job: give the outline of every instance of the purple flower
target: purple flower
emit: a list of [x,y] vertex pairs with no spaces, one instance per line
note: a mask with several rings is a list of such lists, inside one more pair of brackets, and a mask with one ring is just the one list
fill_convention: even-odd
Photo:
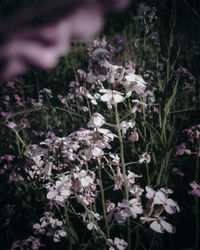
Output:
[[194,180],[193,182],[189,184],[193,189],[194,190],[188,191],[188,194],[192,195],[196,195],[196,196],[200,197],[200,184],[197,184]]
[[16,123],[12,122],[9,122],[7,126],[8,127],[12,129],[17,127]]
[[186,143],[184,142],[182,143],[181,144],[176,146],[176,155],[183,155],[186,147]]
[[139,163],[141,163],[145,162],[150,163],[151,160],[151,156],[147,153],[145,152],[141,157],[139,160]]
[[138,132],[134,131],[133,134],[132,132],[129,138],[130,141],[134,142],[139,140],[139,136]]

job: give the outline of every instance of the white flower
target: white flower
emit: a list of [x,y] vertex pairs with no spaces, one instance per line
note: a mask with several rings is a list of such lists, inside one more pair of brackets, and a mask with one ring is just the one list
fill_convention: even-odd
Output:
[[156,204],[163,205],[166,212],[170,214],[174,214],[176,211],[176,209],[179,213],[180,209],[177,203],[173,200],[168,198],[166,194],[164,192],[160,191],[159,191],[157,192],[156,193],[154,199],[154,204]]
[[133,128],[135,124],[135,122],[129,121],[130,122],[122,121],[120,124],[120,128],[122,131],[122,133],[123,137],[126,133],[126,132],[129,128]]
[[170,224],[162,219],[158,220],[156,220],[150,224],[150,228],[155,231],[159,233],[163,233],[165,229],[168,233],[173,233],[175,232],[175,228]]
[[143,94],[146,87],[146,83],[142,77],[142,76],[134,74],[135,73],[129,73],[129,74],[125,76],[126,81],[125,81],[121,84],[125,87],[126,91],[126,96],[129,97],[131,96],[132,92],[133,91],[134,91],[139,95]]
[[164,217],[157,216],[152,218],[153,217],[142,217],[140,218],[143,223],[147,222],[151,222],[150,227],[150,228],[156,232],[160,233],[164,233],[164,231],[167,231],[169,233],[174,233],[175,231],[175,230],[174,226],[173,226],[164,220]]
[[96,93],[93,97],[88,91],[87,96],[91,101],[91,102],[93,105],[97,105],[98,104],[96,100],[98,100],[100,98],[100,94]]
[[101,114],[97,113],[95,113],[91,118],[87,125],[89,127],[94,127],[92,128],[96,127],[100,127],[105,123],[105,119]]
[[113,90],[107,89],[100,89],[99,92],[105,94],[100,97],[101,101],[106,102],[107,102],[109,108],[112,108],[111,104],[112,105],[114,105],[118,103],[123,102],[125,98],[123,97],[123,93]]
[[108,249],[111,250],[122,250],[126,249],[127,245],[128,247],[127,241],[126,243],[123,239],[119,239],[117,236],[116,238],[115,236],[114,241],[112,239],[108,239],[109,242],[112,246]]
[[109,69],[109,73],[108,82],[112,84],[113,83],[115,82],[115,74],[116,74],[118,69],[122,69],[122,67],[120,66],[110,64],[106,59],[103,65],[104,67]]

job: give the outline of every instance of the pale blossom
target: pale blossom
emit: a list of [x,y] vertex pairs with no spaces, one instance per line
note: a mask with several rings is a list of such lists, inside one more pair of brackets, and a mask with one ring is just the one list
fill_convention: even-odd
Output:
[[100,127],[105,123],[105,119],[101,114],[97,113],[95,113],[91,118],[87,125],[88,127],[92,127],[92,128],[96,127]]
[[183,155],[185,151],[186,147],[186,143],[185,142],[181,143],[181,144],[176,146],[176,155]]
[[140,187],[141,186],[136,185],[134,185],[130,188],[129,192],[136,197],[136,198],[141,196],[144,191],[145,190]]
[[138,175],[128,170],[127,181],[129,185],[132,184],[136,183],[135,182],[135,178],[139,178],[143,176],[142,175]]
[[[122,69],[122,67],[120,66],[110,64],[106,59],[103,65],[104,67],[109,69],[109,73],[108,82],[112,84],[115,82],[115,77],[118,69]],[[118,81],[121,79],[116,80]]]
[[101,95],[99,93],[95,93],[93,97],[88,91],[87,96],[91,101],[91,102],[93,105],[97,105],[98,104],[97,101],[100,97]]
[[135,73],[129,73],[129,74],[125,76],[125,80],[127,81],[122,82],[122,84],[126,90],[126,96],[129,97],[130,97],[133,91],[135,91],[138,95],[142,95],[143,94],[146,87],[146,83],[142,77],[142,76],[134,74]]
[[165,218],[163,217],[157,216],[152,218],[150,217],[141,217],[140,220],[145,223],[146,222],[151,222],[150,224],[150,228],[156,232],[160,233],[164,233],[164,231],[167,231],[169,233],[175,233],[175,228],[170,224],[164,220]]
[[133,142],[140,140],[139,139],[139,135],[137,131],[134,131],[134,133],[133,131],[129,137],[129,140]]
[[147,199],[151,199],[155,197],[156,191],[151,188],[147,186],[145,187],[146,193],[146,197]]
[[117,105],[115,104],[120,103],[124,101],[123,93],[113,90],[107,89],[100,89],[99,92],[104,94],[100,97],[101,101],[106,102],[107,102],[108,108],[111,109],[112,107],[112,105]]
[[121,250],[126,249],[127,245],[128,247],[127,241],[126,243],[123,239],[119,239],[117,236],[116,238],[115,236],[114,241],[112,239],[108,239],[108,241],[111,245],[111,247],[109,247],[109,250]]
[[135,122],[129,121],[130,122],[124,121],[123,120],[120,124],[120,128],[122,131],[122,135],[124,136],[129,128],[133,128],[135,126]]
[[189,184],[193,189],[194,190],[188,191],[188,194],[195,195],[199,197],[200,197],[200,184],[199,184],[194,181],[193,182]]
[[151,157],[148,153],[144,152],[146,153],[142,154],[141,158],[139,159],[139,163],[141,163],[145,162],[150,163],[151,159]]
[[7,125],[7,127],[11,128],[12,129],[17,127],[17,124],[13,122],[9,122]]
[[180,209],[177,203],[173,200],[168,198],[166,194],[166,193],[163,192],[159,190],[158,193],[157,191],[154,197],[154,204],[163,205],[164,208],[166,212],[170,214],[174,214],[177,210],[179,213]]
[[136,198],[129,200],[125,200],[124,199],[122,203],[118,203],[118,207],[123,208],[124,208],[122,212],[122,215],[125,217],[127,217],[131,215],[135,218],[137,217],[137,214],[141,214],[143,213],[143,209],[140,201]]

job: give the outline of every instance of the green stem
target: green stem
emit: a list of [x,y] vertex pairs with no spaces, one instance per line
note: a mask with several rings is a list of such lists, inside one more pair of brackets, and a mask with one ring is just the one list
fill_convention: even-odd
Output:
[[110,234],[109,227],[106,214],[105,201],[103,186],[102,179],[101,170],[100,166],[98,169],[99,175],[99,182],[101,194],[102,204],[103,214],[106,227],[106,232],[107,238],[110,238]]
[[149,188],[150,186],[150,181],[149,168],[148,163],[146,163],[146,167],[147,181]]
[[[125,198],[127,200],[129,200],[129,190],[127,180],[126,169],[124,155],[124,149],[122,136],[120,128],[119,115],[117,107],[117,103],[114,107],[115,107],[115,114],[117,129],[120,145],[120,154],[122,170],[123,175],[124,179]],[[128,217],[127,224],[128,248],[128,250],[131,250],[131,239],[130,222],[130,217]]]

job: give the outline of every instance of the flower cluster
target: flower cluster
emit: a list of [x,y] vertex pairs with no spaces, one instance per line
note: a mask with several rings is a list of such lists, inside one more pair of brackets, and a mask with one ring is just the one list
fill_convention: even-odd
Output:
[[67,235],[66,231],[62,230],[63,222],[58,220],[58,219],[53,218],[53,216],[51,213],[47,212],[45,212],[44,215],[45,216],[41,218],[40,221],[41,224],[37,223],[33,225],[33,227],[35,231],[36,234],[47,234],[47,236],[52,237],[54,242],[58,242],[60,241],[62,237],[66,237]]

